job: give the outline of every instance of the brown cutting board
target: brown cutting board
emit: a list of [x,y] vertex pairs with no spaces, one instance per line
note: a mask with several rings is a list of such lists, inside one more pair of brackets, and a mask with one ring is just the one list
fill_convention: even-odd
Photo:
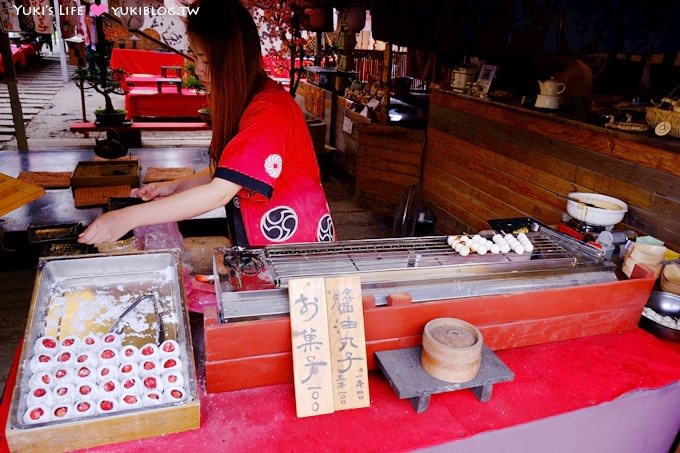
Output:
[[0,217],[24,205],[41,197],[45,194],[45,189],[36,185],[24,182],[4,174],[0,173]]

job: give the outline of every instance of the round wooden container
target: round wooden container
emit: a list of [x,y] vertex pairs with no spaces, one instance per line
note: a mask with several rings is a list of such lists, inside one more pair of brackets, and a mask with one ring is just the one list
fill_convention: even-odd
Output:
[[473,379],[478,373],[481,361],[481,354],[483,339],[481,332],[472,324],[456,318],[437,318],[428,322],[424,329],[421,359],[422,365],[426,372],[437,379],[452,383],[462,383]]

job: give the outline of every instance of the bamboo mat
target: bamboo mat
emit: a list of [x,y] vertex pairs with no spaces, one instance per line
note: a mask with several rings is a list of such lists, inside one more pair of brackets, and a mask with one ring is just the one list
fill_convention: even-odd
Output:
[[86,208],[90,207],[103,206],[107,204],[110,198],[128,197],[132,188],[130,185],[115,185],[113,186],[91,187],[83,187],[74,189],[74,204],[76,208]]
[[0,216],[4,215],[24,205],[41,197],[45,194],[45,189],[36,185],[28,183],[1,173],[0,174]]
[[70,187],[70,181],[72,172],[61,172],[39,171],[23,171],[19,174],[18,179],[24,182],[30,183],[47,189],[62,189]]
[[154,167],[149,167],[146,172],[143,183],[148,183],[172,180],[187,176],[193,175],[195,172],[194,168],[188,167],[170,167],[166,168]]

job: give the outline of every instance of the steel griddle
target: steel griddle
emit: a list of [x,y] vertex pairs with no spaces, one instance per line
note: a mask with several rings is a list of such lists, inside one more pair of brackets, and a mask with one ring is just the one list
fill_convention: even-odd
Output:
[[226,322],[288,313],[289,306],[287,284],[290,279],[355,274],[361,276],[362,294],[374,295],[377,305],[387,305],[387,297],[396,292],[408,292],[414,303],[457,298],[575,286],[616,281],[614,264],[604,259],[604,252],[548,228],[544,228],[527,234],[536,249],[530,254],[493,254],[461,256],[448,245],[446,236],[377,239],[278,245],[270,245],[260,249],[224,248],[215,250],[214,265],[222,320]]

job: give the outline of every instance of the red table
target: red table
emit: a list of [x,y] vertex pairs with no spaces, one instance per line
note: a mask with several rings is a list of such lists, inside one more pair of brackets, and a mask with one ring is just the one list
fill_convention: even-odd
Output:
[[122,68],[129,74],[148,74],[154,76],[160,76],[161,72],[161,66],[175,66],[184,67],[184,56],[171,52],[162,52],[132,49],[126,49],[114,48],[111,55],[110,64],[110,68]]
[[[25,66],[29,58],[35,56],[38,50],[40,49],[40,45],[36,44],[25,44],[17,45],[11,44],[10,48],[12,55],[12,61],[15,66]],[[0,74],[4,73],[4,65],[2,61],[2,57],[0,54]]]
[[141,88],[132,89],[125,97],[125,108],[127,111],[127,117],[133,119],[143,117],[166,118],[199,118],[198,110],[209,105],[207,95],[203,94],[198,94],[193,90],[183,88],[179,94],[175,86],[163,86],[160,94],[155,87]]
[[[666,452],[680,426],[680,345],[661,341],[639,329],[501,351],[496,353],[515,374],[514,382],[495,384],[490,402],[482,403],[468,390],[433,395],[428,410],[418,415],[407,400],[399,400],[383,376],[373,372],[369,379],[371,407],[300,419],[296,418],[293,385],[284,384],[213,394],[201,393],[201,426],[199,430],[97,448],[89,451],[135,452],[140,451],[178,451],[227,449],[233,451],[405,451],[438,445],[446,451],[511,451],[536,452],[587,451]],[[3,424],[8,410],[6,396],[0,412],[0,420]],[[12,389],[16,371],[16,362],[8,381],[8,392]],[[198,378],[204,388],[202,369]]]

